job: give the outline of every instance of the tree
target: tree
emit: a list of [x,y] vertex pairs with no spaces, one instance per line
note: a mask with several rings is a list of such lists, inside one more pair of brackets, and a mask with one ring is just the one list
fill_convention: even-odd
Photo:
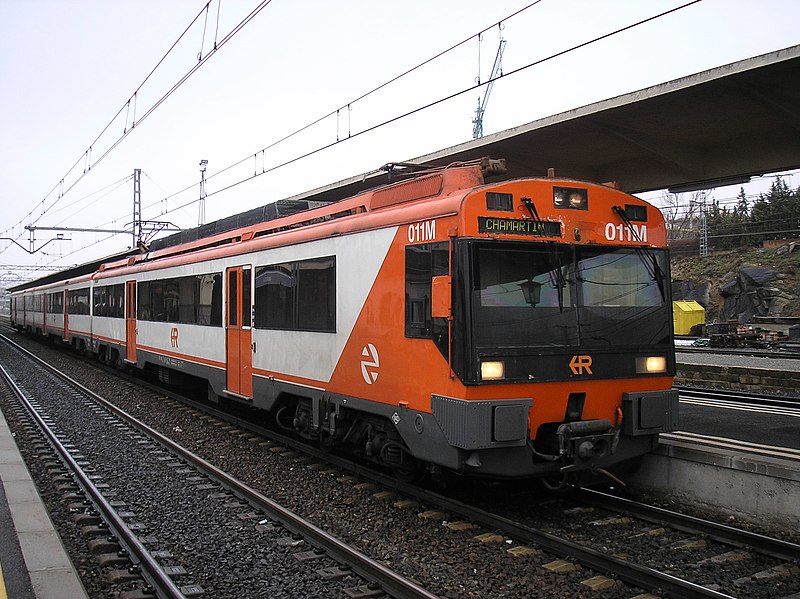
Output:
[[697,237],[699,226],[700,211],[702,206],[702,192],[694,192],[689,200],[685,199],[684,194],[679,194],[664,192],[661,198],[661,211],[665,219],[669,240],[685,239]]
[[760,194],[753,206],[749,216],[749,229],[751,233],[758,233],[752,236],[755,241],[760,242],[766,239],[776,239],[800,236],[800,187],[793,191],[781,177],[777,177],[771,186],[769,193],[765,194]]

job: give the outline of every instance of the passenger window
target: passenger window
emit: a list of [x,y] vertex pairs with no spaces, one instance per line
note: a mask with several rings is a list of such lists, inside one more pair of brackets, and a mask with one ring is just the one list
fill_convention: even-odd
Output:
[[255,279],[255,327],[262,329],[295,330],[319,332],[336,332],[336,283],[335,256],[299,261],[275,264],[256,268]]

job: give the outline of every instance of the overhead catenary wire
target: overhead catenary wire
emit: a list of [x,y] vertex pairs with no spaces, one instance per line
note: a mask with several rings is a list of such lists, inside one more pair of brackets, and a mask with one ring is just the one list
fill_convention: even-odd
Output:
[[[681,5],[635,22],[566,49],[529,63],[516,69],[499,74],[495,78],[468,87],[413,109],[351,134],[347,137],[318,147],[281,162],[269,168],[263,168],[261,173],[256,172],[250,176],[207,194],[206,197],[214,196],[251,180],[260,175],[269,173],[319,153],[351,139],[358,137],[482,87],[495,80],[513,76],[528,69],[621,33],[701,2],[703,0],[692,0]],[[445,50],[417,65],[353,100],[343,107],[348,107],[353,103],[386,86],[450,50]],[[234,35],[268,4],[270,0],[265,0],[234,28],[217,46],[218,49]],[[265,151],[335,114],[335,110],[260,150]],[[181,81],[161,98],[145,115],[146,116],[158,107],[184,81],[195,72],[200,62],[187,73]],[[143,209],[149,209],[194,188],[196,183],[192,184],[154,203],[149,204]],[[509,16],[481,30],[482,34],[503,22],[542,1],[537,0]],[[252,159],[254,153],[211,175],[208,180]],[[194,199],[190,201],[162,211],[161,215],[174,212],[195,204],[200,199]],[[455,48],[473,39],[474,35],[451,47]],[[202,60],[207,60],[214,52],[206,55]]]
[[72,202],[52,211],[51,216],[68,209],[98,194],[103,194],[77,211],[73,213],[57,224],[61,224],[67,219],[78,214],[101,199],[106,197],[133,179],[133,174],[109,184],[102,188],[75,200]]
[[[495,78],[471,86],[458,91],[354,133],[347,137],[323,145],[280,163],[268,169],[264,169],[227,186],[206,194],[206,199],[254,179],[258,176],[272,172],[336,146],[340,144],[428,109],[480,88],[491,82],[518,74],[526,70],[603,40],[699,3],[703,0],[691,0],[691,1],[607,33],[512,70],[508,72],[498,74]],[[210,176],[206,177],[207,181],[220,174],[252,159],[252,153],[248,156]],[[198,202],[199,197],[167,211],[173,212],[190,206]],[[196,182],[174,194],[165,199],[170,199],[195,187]],[[264,148],[269,149],[282,140]],[[481,31],[490,30],[494,25]],[[323,118],[336,113],[334,111]]]
[[[269,4],[272,0],[263,0],[221,40],[217,40],[219,24],[219,6],[217,13],[215,36],[213,49],[194,65],[163,95],[137,120],[132,121],[129,128],[128,123],[132,100],[134,105],[134,119],[139,92],[203,14],[207,12],[209,6],[213,0],[209,0],[188,25],[122,106],[60,180],[23,218],[2,233],[4,235],[27,221],[34,224],[53,209],[66,194],[106,157],[139,125],[148,117],[198,70],[201,66]],[[122,134],[95,161],[91,159],[95,146],[123,113],[126,112],[126,123]],[[65,182],[82,162],[84,163],[84,169],[71,184],[64,188]],[[47,205],[48,198],[58,189],[58,195],[51,204]],[[37,208],[41,210],[40,214],[33,218]]]
[[[186,73],[158,100],[138,119],[137,124],[141,124],[145,120],[157,109],[214,55],[248,23],[273,0],[262,0],[256,8],[241,21],[221,40],[215,43],[214,47],[209,53],[204,56]],[[133,129],[131,128],[128,132],[119,137],[92,165],[95,166],[111,153],[124,139]],[[69,191],[79,181],[77,181],[65,191]]]
[[[192,20],[186,28],[152,69],[128,99],[101,131],[89,145],[89,150],[83,153],[67,171],[65,175],[47,193],[41,202],[36,204],[43,206],[52,193],[57,189],[63,185],[65,180],[70,174],[84,159],[87,153],[99,140],[113,124],[121,114],[123,110],[129,111],[131,100],[136,98],[138,93],[195,23],[204,10],[203,8]],[[15,227],[23,223],[33,215],[35,208],[13,226]],[[55,201],[46,211],[50,209],[63,197],[65,193],[62,189]],[[7,229],[3,234],[7,233],[11,229]],[[125,130],[127,131],[127,117]]]
[[[334,116],[343,110],[350,110],[354,104],[363,100],[416,71],[475,39],[484,33],[517,16],[540,3],[543,0],[536,0],[512,13],[502,19],[437,53],[414,66],[409,68],[335,109],[328,112],[251,154],[206,177],[207,181],[249,161],[255,156],[262,154]],[[195,182],[163,199],[167,200],[181,194],[195,187]],[[145,206],[145,209],[157,205],[157,202]]]

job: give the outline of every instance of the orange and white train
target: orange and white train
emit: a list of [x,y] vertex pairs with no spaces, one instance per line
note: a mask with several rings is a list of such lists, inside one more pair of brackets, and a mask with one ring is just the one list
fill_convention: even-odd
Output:
[[279,425],[326,446],[340,446],[403,475],[445,471],[496,478],[538,477],[577,480],[633,460],[655,447],[659,433],[672,430],[677,418],[677,393],[671,388],[675,368],[666,231],[661,212],[646,202],[608,186],[549,177],[486,182],[481,164],[466,164],[433,171],[320,207],[244,228],[103,264],[93,273],[12,290],[12,323],[20,329],[67,342],[110,362],[151,371],[166,381],[201,381],[212,398],[241,402],[272,413]]

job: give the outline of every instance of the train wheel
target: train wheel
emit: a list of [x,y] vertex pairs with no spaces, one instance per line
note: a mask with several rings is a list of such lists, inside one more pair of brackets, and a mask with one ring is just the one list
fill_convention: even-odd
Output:
[[425,463],[406,454],[403,465],[391,466],[392,475],[401,482],[412,483],[419,482],[424,476],[426,471],[425,467]]

